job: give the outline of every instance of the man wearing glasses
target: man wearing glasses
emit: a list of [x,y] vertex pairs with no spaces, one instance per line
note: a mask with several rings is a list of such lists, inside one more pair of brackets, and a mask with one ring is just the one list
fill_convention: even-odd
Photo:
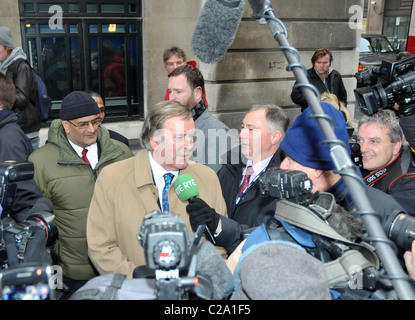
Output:
[[44,195],[51,200],[54,206],[55,222],[59,232],[59,238],[54,247],[54,252],[59,264],[63,268],[64,282],[73,291],[85,281],[97,275],[96,271],[88,258],[86,238],[86,222],[88,210],[93,193],[96,179],[103,168],[109,164],[132,157],[132,151],[124,144],[110,138],[108,130],[100,125],[102,121],[99,117],[100,111],[96,103],[88,93],[75,91],[66,96],[63,100],[60,112],[60,119],[53,120],[48,132],[48,140],[46,144],[31,154],[28,160],[34,162],[35,172],[34,178]]

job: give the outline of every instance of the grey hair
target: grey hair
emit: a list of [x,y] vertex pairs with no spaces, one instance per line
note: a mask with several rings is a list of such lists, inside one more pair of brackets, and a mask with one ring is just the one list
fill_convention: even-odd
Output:
[[287,114],[281,107],[275,105],[269,104],[261,105],[257,104],[259,105],[254,105],[250,108],[248,112],[264,109],[265,111],[266,121],[266,125],[269,132],[280,131],[282,135],[282,139],[284,137],[288,129],[289,124],[290,120]]
[[173,100],[168,100],[166,101],[160,102],[155,105],[149,109],[148,113],[144,121],[140,137],[141,138],[141,142],[147,150],[151,151],[150,138],[152,138],[156,131],[162,129],[164,122],[168,119],[174,117],[181,117],[187,120],[192,118],[192,113],[189,109],[178,102]]
[[370,116],[364,115],[359,121],[357,130],[359,131],[360,127],[364,124],[378,124],[381,128],[385,127],[389,128],[388,134],[390,137],[391,143],[403,142],[403,133],[401,128],[399,124],[399,119],[392,110],[386,109],[381,109],[376,113]]

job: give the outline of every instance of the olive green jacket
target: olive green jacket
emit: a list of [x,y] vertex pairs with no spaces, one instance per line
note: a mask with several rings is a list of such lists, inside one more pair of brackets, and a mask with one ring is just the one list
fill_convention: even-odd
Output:
[[59,231],[59,240],[55,243],[54,251],[65,276],[75,280],[87,280],[97,275],[96,271],[88,258],[86,235],[86,223],[89,206],[92,197],[97,176],[106,165],[132,157],[132,152],[126,145],[118,141],[110,139],[108,130],[101,126],[98,135],[98,141],[101,152],[99,160],[94,170],[81,159],[71,146],[67,138],[60,120],[53,120],[48,133],[48,140],[46,144],[32,153],[28,159],[34,163],[35,171],[34,178],[44,195],[53,202],[55,217],[54,221]]

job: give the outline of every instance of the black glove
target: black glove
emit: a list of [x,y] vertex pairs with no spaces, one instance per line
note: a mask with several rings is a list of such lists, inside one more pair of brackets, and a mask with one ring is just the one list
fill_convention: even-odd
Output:
[[189,218],[192,229],[196,231],[199,225],[206,225],[213,235],[219,223],[220,215],[203,200],[199,198],[195,197],[195,198],[188,199],[189,203],[186,207],[186,209],[189,214]]

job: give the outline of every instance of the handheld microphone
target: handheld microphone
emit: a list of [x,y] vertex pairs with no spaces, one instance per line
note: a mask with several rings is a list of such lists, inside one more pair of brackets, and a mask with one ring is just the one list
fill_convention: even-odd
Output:
[[204,63],[214,63],[222,59],[234,40],[236,32],[242,17],[244,9],[244,0],[207,0],[203,7],[194,31],[191,42],[191,47],[194,54]]
[[[174,187],[177,195],[181,201],[185,202],[191,200],[199,195],[199,188],[196,182],[192,176],[188,174],[184,174],[177,177],[174,183]],[[205,225],[205,234],[208,239],[214,244],[216,243],[208,227]]]

